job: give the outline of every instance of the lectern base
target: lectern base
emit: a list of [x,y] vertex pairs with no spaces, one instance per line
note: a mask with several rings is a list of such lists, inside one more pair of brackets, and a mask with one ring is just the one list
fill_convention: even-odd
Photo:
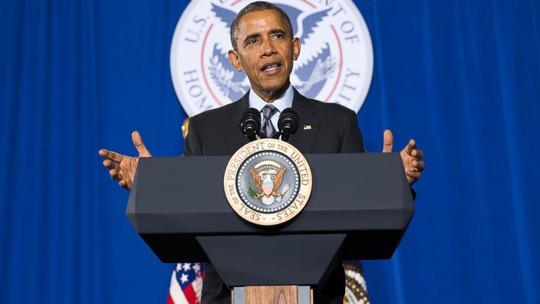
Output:
[[313,304],[312,297],[312,289],[308,286],[285,285],[281,286],[256,286],[234,287],[232,293],[232,303],[235,304]]

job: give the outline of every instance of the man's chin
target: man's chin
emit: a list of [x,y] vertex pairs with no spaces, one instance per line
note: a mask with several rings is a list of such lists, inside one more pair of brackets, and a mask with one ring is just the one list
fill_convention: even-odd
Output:
[[254,91],[259,95],[259,96],[267,101],[268,98],[272,99],[272,101],[280,97],[285,92],[288,87],[288,83],[286,82],[280,82],[275,84],[269,83],[265,83],[265,87],[259,87],[259,89]]
[[280,83],[273,85],[269,85],[264,87],[263,89],[267,92],[279,93],[279,92],[283,93],[288,87],[288,85],[289,84],[280,82]]
[[288,82],[286,78],[280,77],[272,77],[272,78],[264,80],[263,83],[263,89],[267,91],[274,91],[278,90],[285,89],[288,87]]

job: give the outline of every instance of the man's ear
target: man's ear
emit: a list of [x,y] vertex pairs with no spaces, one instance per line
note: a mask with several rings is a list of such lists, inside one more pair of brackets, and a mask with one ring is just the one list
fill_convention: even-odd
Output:
[[293,40],[293,59],[296,61],[298,58],[300,54],[301,47],[301,43],[299,38],[295,37]]
[[228,54],[228,58],[230,62],[237,71],[240,72],[243,70],[243,66],[242,65],[237,51],[233,50],[229,50]]

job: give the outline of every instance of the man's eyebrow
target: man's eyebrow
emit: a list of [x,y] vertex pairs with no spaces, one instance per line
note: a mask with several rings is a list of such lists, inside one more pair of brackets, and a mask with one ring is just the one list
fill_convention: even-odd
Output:
[[275,34],[277,33],[282,34],[286,34],[286,31],[283,29],[272,29],[271,31],[270,29],[270,34]]
[[[261,33],[257,32],[258,33],[255,33],[248,35],[244,38],[244,42],[249,40],[261,37]],[[287,32],[283,29],[277,28],[279,29],[271,29],[269,32],[269,34],[281,34],[286,35]]]
[[252,39],[261,37],[261,34],[259,33],[255,33],[248,35],[244,38],[244,42]]

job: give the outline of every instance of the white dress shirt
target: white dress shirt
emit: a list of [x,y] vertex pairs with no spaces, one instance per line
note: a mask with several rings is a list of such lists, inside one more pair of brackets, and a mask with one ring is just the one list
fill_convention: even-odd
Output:
[[[278,111],[272,116],[271,121],[274,126],[275,130],[279,130],[277,126],[278,126],[278,121],[280,114],[283,110],[292,106],[293,99],[294,95],[294,90],[291,84],[288,88],[283,95],[271,103],[271,104],[275,106]],[[266,102],[260,97],[252,90],[250,90],[249,97],[249,107],[257,109],[260,112],[268,103]],[[263,119],[261,114],[261,120]]]

